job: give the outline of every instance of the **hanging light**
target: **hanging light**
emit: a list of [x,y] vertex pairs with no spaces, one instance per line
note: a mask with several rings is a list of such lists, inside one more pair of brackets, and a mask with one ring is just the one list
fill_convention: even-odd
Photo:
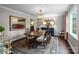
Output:
[[43,23],[43,25],[46,25],[47,24],[44,20]]
[[44,17],[43,10],[41,8],[38,12],[38,17],[39,19],[43,19]]
[[49,23],[53,26],[55,22],[53,21],[52,21]]

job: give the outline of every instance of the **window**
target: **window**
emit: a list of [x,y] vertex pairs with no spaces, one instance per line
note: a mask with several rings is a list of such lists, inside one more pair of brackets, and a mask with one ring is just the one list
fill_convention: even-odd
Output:
[[69,27],[70,31],[69,31],[72,36],[77,39],[77,15],[78,17],[77,12],[77,7],[76,6],[72,8],[69,14],[70,16],[69,15],[70,19],[69,24],[70,26]]
[[77,24],[76,26],[77,22],[77,13],[76,12],[78,11],[74,11],[72,15],[72,32],[73,34],[77,34]]

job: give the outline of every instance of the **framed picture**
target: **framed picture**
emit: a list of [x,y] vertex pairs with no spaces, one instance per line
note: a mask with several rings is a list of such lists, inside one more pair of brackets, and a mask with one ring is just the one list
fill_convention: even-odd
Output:
[[25,27],[25,18],[14,16],[9,16],[9,27],[10,31],[22,29],[26,28]]

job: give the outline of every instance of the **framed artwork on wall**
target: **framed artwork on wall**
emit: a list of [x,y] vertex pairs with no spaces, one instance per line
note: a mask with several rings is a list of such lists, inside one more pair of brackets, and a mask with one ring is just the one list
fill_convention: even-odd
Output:
[[14,16],[9,16],[9,30],[12,31],[22,29],[26,28],[25,27],[25,18]]

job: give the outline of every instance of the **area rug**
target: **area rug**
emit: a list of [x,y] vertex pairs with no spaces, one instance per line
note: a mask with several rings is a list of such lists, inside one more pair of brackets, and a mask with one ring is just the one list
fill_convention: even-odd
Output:
[[12,44],[13,48],[12,50],[13,54],[55,54],[56,53],[57,45],[56,46],[57,40],[56,39],[58,38],[52,37],[51,38],[50,43],[45,47],[47,48],[41,48],[43,47],[39,45],[37,46],[39,47],[35,48],[28,49],[26,43],[25,39],[23,39],[20,41],[16,42]]

